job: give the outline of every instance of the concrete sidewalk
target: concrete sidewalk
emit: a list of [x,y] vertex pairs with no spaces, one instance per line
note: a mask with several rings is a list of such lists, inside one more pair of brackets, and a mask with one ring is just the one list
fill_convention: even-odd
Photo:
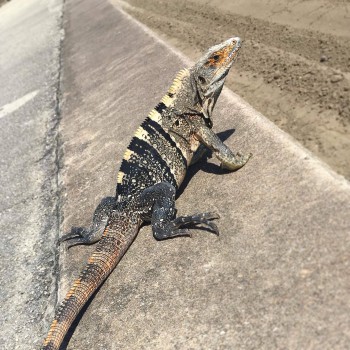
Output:
[[[350,342],[349,256],[350,246],[350,185],[234,94],[225,91],[215,112],[215,130],[222,134],[230,148],[244,152],[253,152],[254,158],[242,169],[235,173],[222,173],[215,160],[200,164],[191,171],[192,178],[178,201],[179,214],[216,210],[221,213],[219,238],[198,230],[191,239],[186,238],[157,243],[152,237],[150,227],[144,227],[123,260],[99,291],[83,315],[71,338],[67,349],[279,349],[345,349]],[[102,197],[114,194],[117,171],[124,151],[135,129],[163,95],[177,70],[187,65],[182,58],[108,1],[66,1],[65,24],[66,35],[63,48],[63,101],[61,131],[64,145],[64,197],[62,234],[74,226],[88,226],[95,207]],[[63,245],[60,252],[60,300],[84,264],[93,247],[77,247],[66,252]]]

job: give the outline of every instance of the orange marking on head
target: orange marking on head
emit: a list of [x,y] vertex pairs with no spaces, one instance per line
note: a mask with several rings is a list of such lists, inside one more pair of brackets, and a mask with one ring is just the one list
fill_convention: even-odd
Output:
[[213,66],[218,67],[226,63],[226,61],[232,51],[233,48],[236,43],[237,42],[232,42],[232,44],[228,46],[227,46],[220,50],[215,52],[211,56],[208,60],[206,64],[206,66]]

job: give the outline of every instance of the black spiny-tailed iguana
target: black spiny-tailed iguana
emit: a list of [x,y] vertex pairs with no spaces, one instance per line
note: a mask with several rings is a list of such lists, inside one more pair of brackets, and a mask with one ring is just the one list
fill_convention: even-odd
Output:
[[218,137],[212,130],[212,112],[223,87],[225,79],[237,55],[241,45],[240,39],[235,37],[211,48],[192,68],[181,70],[166,94],[138,129],[124,155],[117,181],[117,201],[102,204],[96,216],[101,218],[99,223],[94,220],[91,231],[80,234],[68,234],[62,239],[71,241],[69,245],[98,243],[94,253],[58,308],[42,349],[53,350],[59,348],[70,326],[83,306],[116,266],[134,239],[143,221],[151,221],[153,233],[156,239],[160,240],[173,237],[190,235],[187,226],[191,224],[203,224],[218,234],[217,226],[211,221],[219,216],[214,213],[204,213],[176,218],[175,195],[185,176],[188,166],[195,161],[205,148],[209,148],[221,162],[222,167],[233,171],[241,167],[247,162],[251,155],[234,154]]

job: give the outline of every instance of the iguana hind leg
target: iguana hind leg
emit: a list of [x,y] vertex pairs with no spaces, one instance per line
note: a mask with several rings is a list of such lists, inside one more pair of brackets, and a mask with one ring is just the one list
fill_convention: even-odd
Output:
[[73,227],[70,233],[63,236],[59,242],[68,241],[68,248],[77,245],[83,244],[88,245],[93,244],[97,242],[101,239],[111,213],[115,209],[116,203],[115,197],[104,197],[101,201],[95,210],[93,217],[93,221],[89,229],[78,227]]
[[187,226],[200,224],[208,228],[215,233],[218,234],[218,228],[211,220],[219,218],[219,215],[215,213],[203,213],[187,216],[176,217],[175,198],[176,188],[167,182],[162,182],[146,189],[144,191],[141,196],[141,202],[144,207],[152,208],[152,212],[151,223],[154,237],[159,240],[181,236],[191,236],[190,232]]

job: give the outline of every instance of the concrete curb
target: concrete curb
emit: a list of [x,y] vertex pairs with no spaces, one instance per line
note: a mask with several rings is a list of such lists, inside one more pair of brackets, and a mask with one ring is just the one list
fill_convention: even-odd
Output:
[[[350,188],[350,182],[330,168],[326,163],[321,160],[290,135],[279,128],[272,122],[258,111],[257,111],[248,103],[238,95],[228,88],[224,87],[221,99],[234,101],[237,110],[245,110],[249,120],[247,124],[257,125],[259,129],[266,131],[266,133],[271,134],[273,139],[277,139],[288,147],[292,153],[300,153],[300,157],[308,157],[310,161],[315,165],[317,173],[319,173],[319,167],[323,169],[321,171],[325,177],[326,174],[343,185]],[[184,66],[190,66],[194,63],[178,50],[170,45],[142,23],[131,16],[123,10],[123,6],[131,6],[127,3],[120,0],[107,0],[115,7],[126,17],[140,27],[142,31],[146,33],[161,45],[166,47],[171,52],[175,55],[183,62]]]
[[[218,209],[222,216],[219,225],[222,234],[219,239],[202,232],[195,233],[193,239],[180,239],[159,243],[152,239],[149,226],[144,228],[120,264],[99,291],[77,326],[69,344],[68,349],[208,349],[249,349],[310,348],[343,349],[350,341],[348,331],[350,304],[347,291],[350,283],[348,272],[350,240],[350,184],[325,166],[311,154],[231,92],[226,89],[215,111],[217,129],[232,149],[255,154],[247,166],[233,174],[223,173],[211,160],[192,169],[190,174],[194,176],[177,202],[180,214]],[[135,129],[165,92],[177,70],[189,62],[123,12],[104,1],[81,1],[68,1],[66,5],[66,33],[63,51],[63,97],[61,130],[65,152],[62,176],[65,186],[62,231],[67,231],[73,226],[87,225],[95,207],[103,196],[113,195],[120,159]],[[62,255],[61,298],[93,248],[78,247]]]

